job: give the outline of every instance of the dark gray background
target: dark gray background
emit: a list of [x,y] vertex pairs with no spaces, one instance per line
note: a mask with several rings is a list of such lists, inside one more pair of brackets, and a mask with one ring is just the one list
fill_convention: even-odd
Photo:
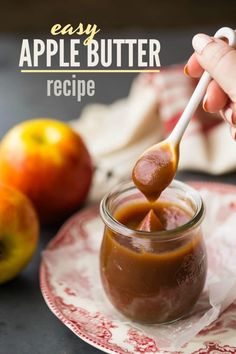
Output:
[[[38,271],[40,260],[40,253],[50,239],[55,235],[57,228],[42,230],[40,245],[36,255],[26,270],[14,280],[0,287],[0,354],[81,354],[100,353],[100,351],[88,345],[78,338],[57,319],[46,306],[40,291],[38,277]],[[135,75],[127,74],[99,74],[87,76],[82,74],[79,78],[93,78],[96,82],[96,94],[94,98],[84,98],[82,102],[78,104],[74,98],[46,98],[46,81],[47,75],[36,75],[22,74],[17,71],[21,39],[10,35],[0,35],[0,137],[15,124],[23,120],[35,117],[51,117],[66,121],[78,117],[84,105],[90,102],[110,102],[127,95],[132,80]],[[192,51],[191,46],[191,38],[199,29],[192,30],[166,31],[153,32],[151,37],[160,39],[162,47],[161,52],[161,65],[167,65],[186,60]],[[228,183],[236,183],[236,173],[215,177],[200,173],[194,173],[180,172],[177,177],[183,180],[189,179],[200,180],[211,180]],[[120,32],[119,36],[129,38],[129,32],[124,33]],[[216,28],[200,29],[213,33]],[[150,31],[148,35],[143,30],[140,35],[150,37]],[[139,37],[139,33],[137,31],[134,36]],[[114,37],[114,33],[110,33],[110,38]],[[54,75],[55,79],[60,76]]]

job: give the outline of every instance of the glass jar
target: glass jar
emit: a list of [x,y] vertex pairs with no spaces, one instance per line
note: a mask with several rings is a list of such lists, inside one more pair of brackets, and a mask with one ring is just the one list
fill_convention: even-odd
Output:
[[[145,323],[166,323],[174,321],[188,314],[198,299],[203,289],[206,277],[207,265],[206,251],[201,230],[201,225],[204,215],[204,207],[203,202],[198,192],[189,186],[179,181],[174,181],[163,192],[157,202],[167,205],[174,205],[187,213],[189,217],[186,223],[173,229],[155,232],[135,231],[122,224],[115,218],[115,214],[122,208],[141,203],[148,203],[143,195],[136,188],[132,182],[121,184],[104,197],[101,203],[100,211],[105,227],[100,253],[100,270],[102,282],[106,293],[113,305],[122,313],[134,321]],[[169,218],[175,217],[170,213]]]

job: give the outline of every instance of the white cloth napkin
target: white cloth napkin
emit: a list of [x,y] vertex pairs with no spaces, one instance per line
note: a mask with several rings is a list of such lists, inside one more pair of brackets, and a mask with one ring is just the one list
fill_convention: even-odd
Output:
[[[128,97],[117,101],[109,105],[97,104],[88,105],[82,112],[80,119],[71,122],[72,127],[79,132],[85,141],[92,155],[96,169],[93,186],[90,195],[91,200],[98,200],[113,186],[129,176],[136,159],[147,147],[163,139],[173,128],[185,107],[197,82],[184,75],[182,65],[168,67],[157,74],[141,74],[135,78]],[[207,113],[200,107],[192,119],[181,144],[179,169],[203,171],[213,174],[220,174],[234,170],[236,166],[236,144],[231,137],[227,126],[219,116]]]

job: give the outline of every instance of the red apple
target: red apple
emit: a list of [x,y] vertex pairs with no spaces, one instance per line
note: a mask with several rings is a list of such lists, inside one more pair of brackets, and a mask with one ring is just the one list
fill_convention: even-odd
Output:
[[68,215],[81,205],[86,198],[91,184],[93,170],[90,155],[81,137],[66,124],[55,120],[45,119],[36,119],[21,123],[9,131],[3,139],[0,145],[0,181],[18,189],[28,196],[33,203],[38,213],[42,222],[50,223]]
[[30,261],[35,251],[37,245],[39,229],[39,225],[37,216],[32,204],[28,198],[18,191],[6,186],[0,184],[0,284],[9,280],[16,276]]

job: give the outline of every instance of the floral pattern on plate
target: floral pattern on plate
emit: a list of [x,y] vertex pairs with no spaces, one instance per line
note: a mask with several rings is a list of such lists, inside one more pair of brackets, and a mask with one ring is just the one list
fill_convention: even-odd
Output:
[[[101,242],[101,225],[98,204],[80,212],[66,222],[55,238],[50,242],[45,253],[56,250],[60,257],[60,266],[55,266],[53,256],[49,263],[44,259],[48,257],[43,257],[40,269],[40,280],[41,290],[47,304],[54,314],[79,337],[96,348],[108,353],[131,354],[165,353],[178,354],[216,354],[220,353],[231,354],[236,354],[236,301],[227,308],[216,321],[201,331],[193,340],[177,351],[166,351],[160,350],[156,341],[135,327],[128,324],[116,322],[97,308],[91,295],[91,289],[95,286],[91,282],[91,273],[94,269],[96,263],[92,264],[91,259],[97,262],[100,242]],[[236,186],[212,183],[193,182],[192,186],[199,190],[207,189],[217,194],[230,195],[228,207],[222,213],[222,218],[227,217],[228,213],[236,211]],[[83,264],[79,259],[83,253]],[[88,302],[91,308],[88,312]]]

